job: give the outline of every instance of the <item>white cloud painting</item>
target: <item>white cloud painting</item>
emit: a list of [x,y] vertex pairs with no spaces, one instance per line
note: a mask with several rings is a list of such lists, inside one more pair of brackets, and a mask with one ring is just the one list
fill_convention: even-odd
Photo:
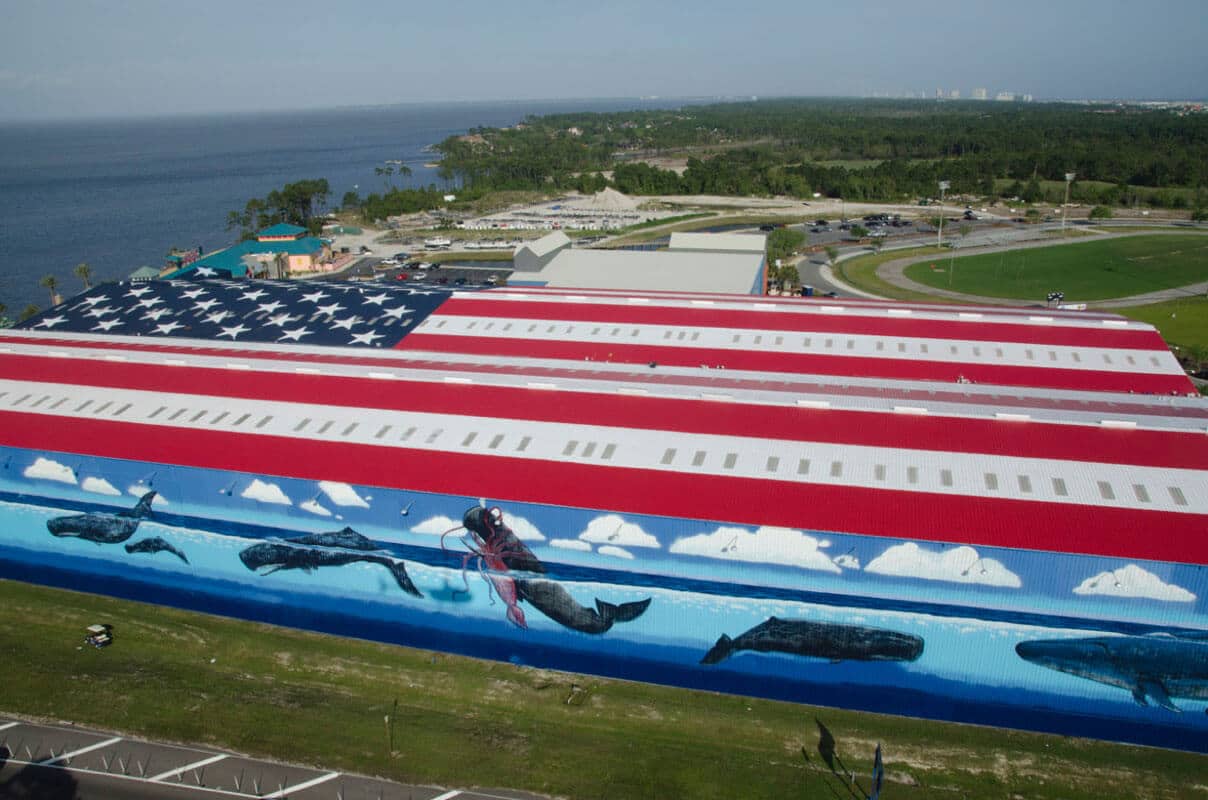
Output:
[[753,532],[745,528],[722,526],[712,532],[678,539],[671,545],[670,552],[725,560],[776,564],[839,574],[840,569],[822,549],[824,542],[812,536],[793,529],[767,526],[758,528]]
[[1102,572],[1086,579],[1072,591],[1076,594],[1149,599],[1173,602],[1193,602],[1197,595],[1181,587],[1164,582],[1160,578],[1135,564],[1129,564],[1116,570]]
[[940,550],[928,550],[912,542],[892,546],[868,563],[864,571],[878,574],[919,579],[1012,588],[1018,588],[1022,585],[1019,577],[997,560],[981,557],[973,547],[963,546]]

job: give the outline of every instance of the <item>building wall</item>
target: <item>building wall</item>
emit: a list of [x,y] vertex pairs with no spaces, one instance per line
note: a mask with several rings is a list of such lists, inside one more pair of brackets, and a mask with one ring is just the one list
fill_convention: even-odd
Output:
[[[348,635],[540,666],[864,710],[1054,731],[1203,751],[1208,748],[1208,576],[1202,566],[916,541],[811,530],[806,507],[799,530],[742,525],[740,508],[727,520],[694,519],[690,505],[676,518],[486,499],[500,509],[502,525],[474,529],[484,517],[474,485],[460,497],[14,448],[0,448],[0,575]],[[124,516],[146,497],[152,514]]]

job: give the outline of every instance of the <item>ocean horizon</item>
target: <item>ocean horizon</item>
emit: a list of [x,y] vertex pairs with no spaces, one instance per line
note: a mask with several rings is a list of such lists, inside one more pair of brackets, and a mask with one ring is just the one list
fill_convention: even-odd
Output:
[[294,180],[326,178],[330,185],[329,208],[337,205],[346,191],[383,192],[388,182],[373,172],[388,160],[403,161],[413,172],[406,180],[394,178],[394,186],[442,185],[429,147],[476,126],[510,126],[530,115],[675,107],[704,98],[615,98],[593,99],[429,102],[292,111],[248,111],[137,117],[6,121],[0,124],[0,297],[12,318],[30,303],[46,309],[50,294],[38,284],[45,275],[54,275],[65,298],[84,288],[72,270],[83,261],[92,267],[95,282],[122,279],[143,265],[160,266],[170,248],[202,246],[207,253],[233,244],[237,233],[226,228],[227,213]]

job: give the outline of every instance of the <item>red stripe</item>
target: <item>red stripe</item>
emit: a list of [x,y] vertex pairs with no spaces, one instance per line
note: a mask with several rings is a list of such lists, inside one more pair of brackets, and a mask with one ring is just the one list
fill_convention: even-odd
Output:
[[629,345],[605,342],[585,342],[415,333],[406,336],[396,349],[469,354],[637,364],[650,363],[694,367],[704,365],[771,373],[807,374],[955,383],[962,377],[979,384],[1079,390],[1183,395],[1194,392],[1194,387],[1185,374],[1135,374],[1119,372],[941,362],[921,360],[680,347],[656,345]]
[[826,443],[1196,469],[1208,469],[1208,452],[1202,433],[1122,429],[953,417],[772,406],[681,398],[664,398],[585,392],[563,395],[565,402],[552,402],[548,393],[517,387],[471,387],[435,382],[236,371],[25,356],[0,359],[0,377],[7,379],[257,400],[324,404],[334,406],[606,426],[631,429],[753,437],[772,440]]
[[751,525],[771,525],[909,539],[1200,564],[1208,558],[1207,518],[1201,515],[828,486],[736,478],[412,450],[90,420],[57,419],[49,426],[41,415],[4,413],[3,436],[8,446],[138,461],[316,480],[337,480],[359,485],[693,519]]
[[1171,407],[1119,400],[1103,401],[1029,395],[998,394],[990,397],[937,388],[918,390],[852,385],[835,386],[823,383],[824,377],[812,382],[807,374],[800,377],[781,373],[757,379],[731,377],[721,371],[702,372],[697,375],[672,375],[647,370],[645,362],[638,362],[643,369],[604,374],[589,367],[578,368],[582,361],[568,361],[565,367],[549,367],[511,363],[456,363],[443,359],[440,353],[431,353],[432,359],[423,359],[424,351],[398,351],[400,358],[308,352],[284,346],[277,350],[255,350],[181,344],[115,341],[109,342],[79,341],[55,338],[26,338],[0,335],[0,343],[41,346],[61,346],[91,350],[146,352],[279,362],[291,362],[424,370],[450,371],[550,378],[570,378],[699,387],[713,391],[724,389],[748,389],[805,393],[840,393],[846,396],[871,397],[915,403],[939,402],[1032,409],[1072,410],[1113,416],[1126,415],[1171,417],[1208,420],[1208,407],[1186,406]]
[[816,333],[1020,343],[1053,346],[1090,347],[1165,351],[1166,347],[1156,330],[1128,330],[1063,326],[1055,324],[996,323],[983,320],[970,321],[917,319],[856,314],[803,313],[712,308],[669,307],[655,305],[524,301],[463,296],[454,297],[445,302],[432,317],[463,316],[479,319],[520,318],[538,320],[681,326],[693,328],[720,328],[738,330],[767,330]]

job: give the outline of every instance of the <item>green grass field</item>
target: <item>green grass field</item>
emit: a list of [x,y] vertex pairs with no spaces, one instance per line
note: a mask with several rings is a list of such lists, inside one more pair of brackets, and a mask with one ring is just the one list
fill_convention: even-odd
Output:
[[[1161,189],[1153,187],[1130,185],[1129,189],[1142,198],[1148,198],[1157,193],[1166,192],[1172,195],[1181,197],[1190,205],[1194,199],[1196,193],[1195,189],[1178,187]],[[1065,182],[1058,180],[1040,180],[1039,184],[1045,193],[1056,197],[1062,196],[1065,190]],[[1101,190],[1110,188],[1116,184],[1104,181],[1080,180],[1077,184],[1090,188]],[[1005,179],[999,178],[994,181],[995,190],[1000,193],[1017,181],[1013,179]]]
[[1048,291],[1063,291],[1067,303],[1124,297],[1208,280],[1208,236],[1189,234],[1162,236],[1132,236],[1043,248],[1035,248],[946,259],[941,258],[907,267],[906,276],[924,285],[976,295],[1044,302]]
[[949,250],[932,247],[920,247],[901,250],[887,251],[878,254],[870,253],[842,261],[835,265],[834,272],[839,279],[854,287],[881,297],[908,301],[931,302],[952,302],[927,293],[912,291],[898,287],[883,280],[877,275],[877,269],[883,264],[896,259],[929,255],[933,255],[938,259],[948,255]]
[[[323,767],[438,785],[506,787],[572,798],[709,798],[862,797],[851,790],[843,768],[852,770],[865,793],[876,742],[885,745],[886,799],[959,798],[1083,799],[1204,797],[1208,791],[1208,757],[1076,739],[858,713],[580,676],[322,635],[0,580],[1,711],[51,720],[67,720],[134,735],[216,746]],[[114,624],[116,643],[104,651],[82,646],[83,628],[96,621]],[[819,751],[823,725],[834,741],[834,772]]]
[[1170,344],[1182,347],[1208,347],[1208,298],[1200,295],[1154,304],[1116,309],[1117,312],[1131,318],[1149,323],[1157,327],[1166,341]]

